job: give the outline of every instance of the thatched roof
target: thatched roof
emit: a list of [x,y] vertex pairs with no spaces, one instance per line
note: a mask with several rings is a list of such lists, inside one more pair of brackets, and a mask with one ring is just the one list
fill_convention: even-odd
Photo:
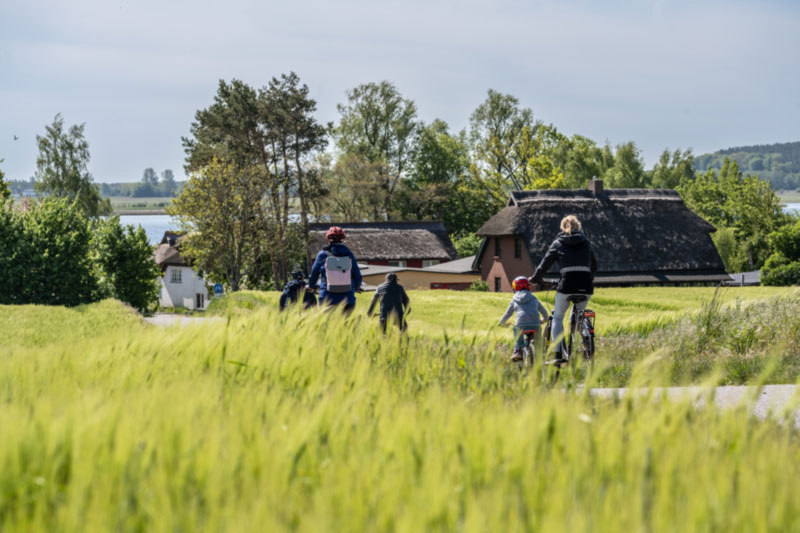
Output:
[[346,236],[345,243],[351,250],[358,261],[393,260],[406,260],[410,259],[450,261],[459,257],[443,224],[437,221],[418,222],[326,223],[322,224],[318,223],[310,225],[310,241],[308,253],[312,259],[327,243],[324,233],[332,226],[340,226],[345,230]]
[[161,243],[156,249],[154,253],[153,258],[156,263],[163,271],[168,266],[191,266],[181,255],[179,249],[181,244],[187,235],[181,232],[166,231]]
[[[611,189],[599,194],[586,190],[562,190],[516,191],[511,194],[507,206],[483,225],[476,234],[485,237],[511,235],[519,235],[524,239],[533,266],[537,265],[558,232],[561,218],[571,214],[577,216],[583,226],[584,233],[592,243],[598,262],[598,279],[605,277],[621,282],[641,283],[682,281],[693,282],[711,281],[708,276],[717,276],[719,280],[728,278],[710,235],[716,228],[688,209],[676,191],[651,189]],[[485,246],[485,242],[474,264],[479,265]],[[556,273],[558,266],[554,265],[550,272]],[[623,280],[618,276],[631,277],[630,281]],[[691,272],[691,280],[683,279]]]

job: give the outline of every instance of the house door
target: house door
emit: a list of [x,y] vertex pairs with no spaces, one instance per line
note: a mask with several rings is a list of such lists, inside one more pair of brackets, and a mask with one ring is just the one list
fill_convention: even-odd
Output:
[[204,295],[201,293],[197,293],[196,296],[196,308],[199,309],[203,309],[204,307]]

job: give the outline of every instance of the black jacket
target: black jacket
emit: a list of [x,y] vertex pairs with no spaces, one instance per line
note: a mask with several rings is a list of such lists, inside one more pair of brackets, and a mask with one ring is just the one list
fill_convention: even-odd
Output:
[[301,294],[303,297],[304,308],[308,308],[316,305],[316,298],[313,294],[305,292],[306,282],[301,280],[291,280],[285,285],[279,301],[280,310],[284,310],[289,303],[293,304],[297,302]]
[[381,317],[386,317],[389,313],[393,312],[402,316],[404,309],[409,303],[409,299],[403,287],[396,281],[391,282],[384,282],[378,286],[367,314],[371,314],[378,299],[380,299],[380,311]]
[[554,262],[559,261],[560,279],[557,288],[558,292],[568,294],[593,294],[593,280],[597,267],[596,259],[590,243],[581,232],[570,234],[560,233],[551,245],[530,279],[531,283],[540,283],[547,272]]

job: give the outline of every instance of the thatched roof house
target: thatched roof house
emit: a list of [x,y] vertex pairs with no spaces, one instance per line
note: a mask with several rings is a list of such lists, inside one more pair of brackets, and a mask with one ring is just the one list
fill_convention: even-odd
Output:
[[192,260],[181,255],[180,251],[181,245],[187,236],[184,232],[166,231],[152,258],[162,270],[159,303],[162,307],[182,307],[190,309],[205,309],[208,303],[208,291],[202,274],[192,269]]
[[161,268],[162,272],[166,270],[167,266],[190,266],[190,263],[185,260],[181,255],[179,250],[180,246],[186,235],[182,232],[166,231],[162,240],[156,249],[153,257],[157,265]]
[[[716,228],[688,209],[676,191],[655,189],[619,189],[603,191],[601,182],[596,182],[594,190],[545,190],[512,192],[505,208],[484,224],[477,232],[484,240],[474,264],[493,291],[511,291],[510,282],[518,275],[531,275],[558,232],[561,218],[571,214],[577,216],[583,225],[584,232],[592,243],[598,263],[595,285],[615,286],[661,284],[714,284],[730,280],[710,236]],[[558,279],[558,265],[554,264],[546,278]]]
[[437,221],[424,221],[420,222],[318,223],[310,225],[310,244],[307,252],[310,264],[326,243],[325,233],[332,226],[340,226],[345,230],[346,236],[345,244],[351,249],[359,263],[403,267],[422,268],[457,259],[458,255],[443,224]]

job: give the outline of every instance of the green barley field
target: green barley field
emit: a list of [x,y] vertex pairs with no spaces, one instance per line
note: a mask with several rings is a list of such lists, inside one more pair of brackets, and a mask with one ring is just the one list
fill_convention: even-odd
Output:
[[[493,328],[510,295],[414,291],[409,335],[380,335],[375,321],[364,316],[369,294],[360,295],[357,313],[350,317],[317,311],[276,313],[274,293],[242,293],[214,303],[208,322],[158,329],[115,300],[71,309],[33,306],[0,307],[0,531],[787,531],[800,530],[800,438],[787,412],[759,421],[745,404],[729,411],[698,407],[692,400],[669,402],[645,395],[606,400],[589,394],[593,386],[615,381],[645,390],[652,385],[685,381],[710,386],[739,379],[746,383],[797,382],[793,361],[800,357],[800,305],[795,290],[758,288],[717,292],[710,289],[623,289],[599,291],[593,303],[602,339],[594,373],[544,384],[536,372],[524,376],[506,362],[509,331]],[[730,361],[757,361],[736,375]]]

